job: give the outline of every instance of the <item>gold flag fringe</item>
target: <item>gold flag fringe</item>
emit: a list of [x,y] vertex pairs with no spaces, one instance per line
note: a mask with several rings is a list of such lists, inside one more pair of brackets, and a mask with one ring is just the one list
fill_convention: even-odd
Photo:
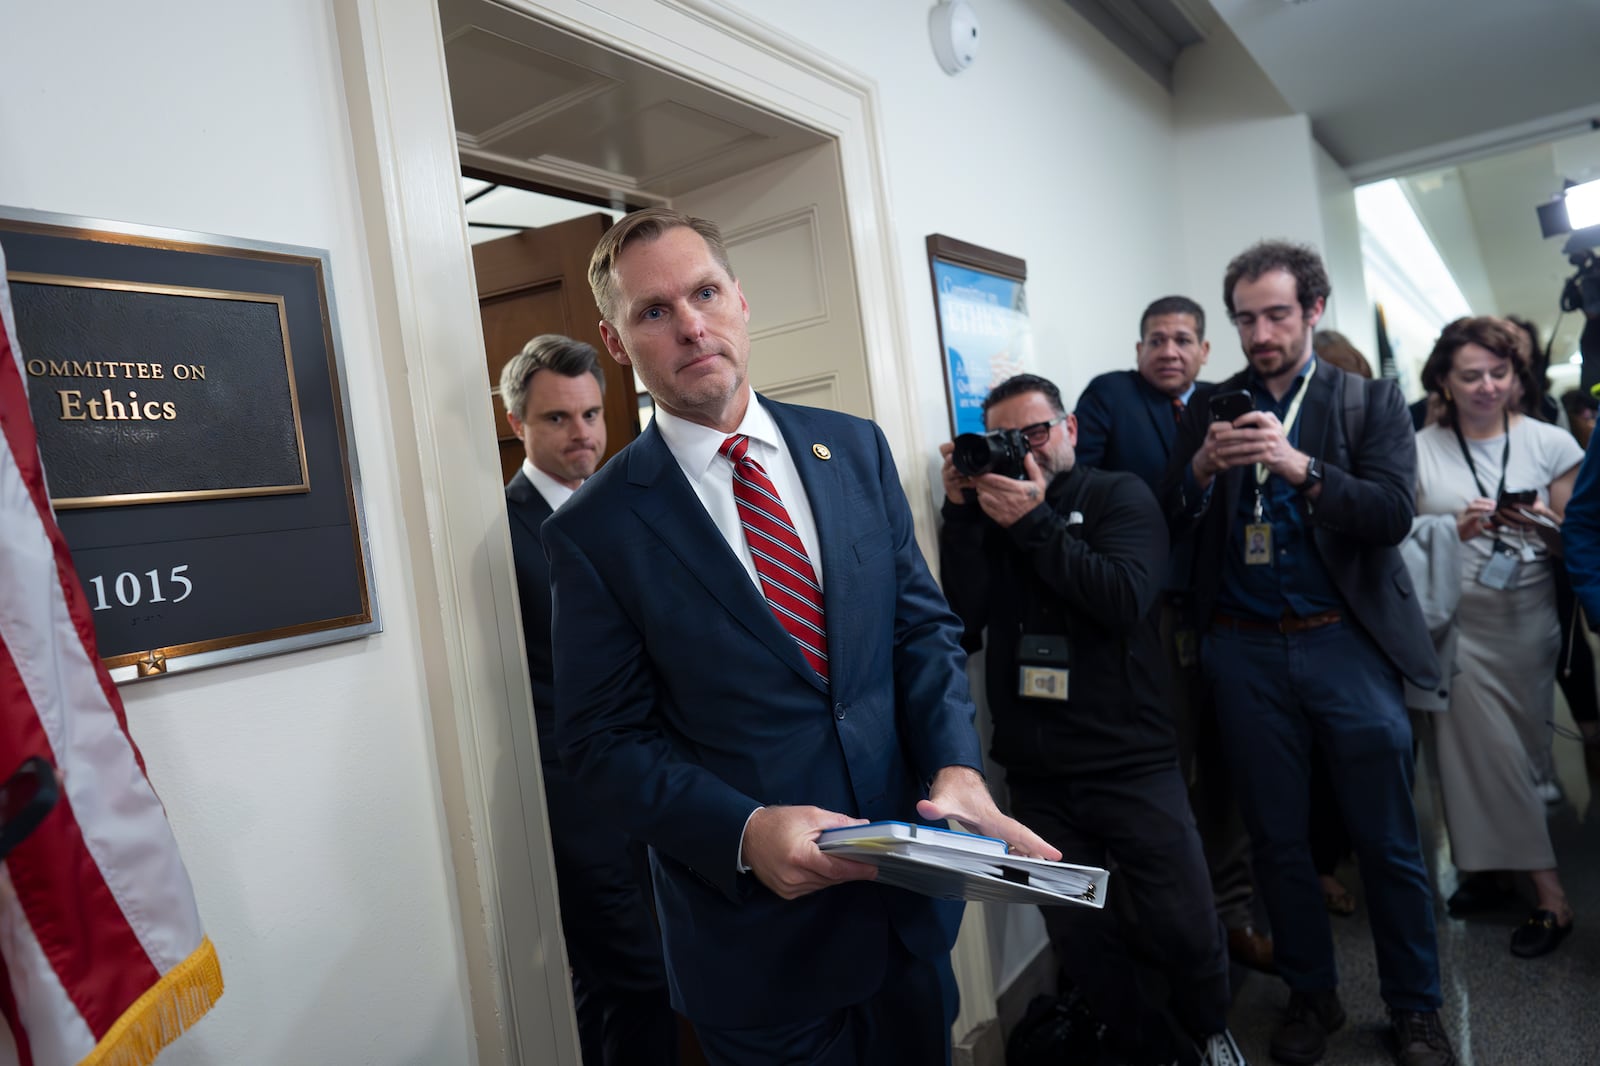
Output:
[[193,953],[169,971],[128,1008],[79,1066],[151,1066],[162,1051],[209,1011],[225,990],[214,945],[204,936]]

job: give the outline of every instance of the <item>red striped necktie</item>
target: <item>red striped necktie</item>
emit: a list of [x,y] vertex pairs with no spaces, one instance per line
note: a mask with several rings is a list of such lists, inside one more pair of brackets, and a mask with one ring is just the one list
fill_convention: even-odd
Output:
[[781,626],[794,638],[808,663],[825,682],[829,677],[822,592],[813,566],[777,490],[761,465],[748,455],[749,438],[741,434],[727,438],[718,451],[733,463],[733,492],[737,510],[762,591]]

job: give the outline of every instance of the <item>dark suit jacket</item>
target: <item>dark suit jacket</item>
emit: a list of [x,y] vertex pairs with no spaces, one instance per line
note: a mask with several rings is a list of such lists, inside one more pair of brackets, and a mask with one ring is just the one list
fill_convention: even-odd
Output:
[[[1092,380],[1079,398],[1075,414],[1078,421],[1077,461],[1081,465],[1136,474],[1158,498],[1179,433],[1169,397],[1145,381],[1136,369],[1103,373]],[[1192,543],[1173,540],[1164,573],[1157,575],[1159,586],[1166,591],[1182,591],[1190,586]],[[1215,385],[1197,381],[1187,406],[1204,409]],[[1186,625],[1194,623],[1186,614]]]
[[553,739],[554,717],[554,693],[551,645],[551,604],[549,564],[540,540],[540,527],[553,513],[549,504],[520,469],[505,487],[510,528],[541,760],[548,763],[556,761],[556,747]]
[[649,843],[674,1002],[691,1020],[725,1028],[767,1025],[805,1018],[868,998],[882,981],[891,928],[913,954],[930,959],[949,952],[961,908],[885,886],[853,882],[785,902],[735,865],[746,817],[760,804],[813,805],[865,818],[916,820],[914,806],[937,769],[949,765],[981,766],[958,623],[933,581],[914,539],[911,515],[882,432],[862,419],[763,400],[795,458],[820,537],[831,685],[817,678],[707,514],[654,425],[602,469],[542,529],[554,579],[557,738],[563,759],[600,806],[632,836]]
[[[1312,529],[1315,547],[1346,607],[1403,676],[1421,687],[1432,688],[1440,676],[1437,658],[1398,547],[1410,531],[1415,502],[1416,458],[1414,435],[1403,397],[1393,382],[1380,379],[1366,385],[1363,437],[1353,453],[1345,434],[1340,381],[1348,388],[1360,388],[1361,380],[1319,360],[1299,416],[1298,450],[1323,461],[1323,487],[1315,503],[1296,497]],[[1195,541],[1194,591],[1201,621],[1209,617],[1221,585],[1222,558],[1250,466],[1227,470],[1214,481],[1208,503],[1201,509],[1184,495],[1187,469],[1210,426],[1206,405],[1191,405],[1186,413],[1161,497],[1175,539],[1192,535]],[[1221,389],[1247,388],[1247,369],[1217,387]],[[1330,676],[1335,676],[1339,664],[1329,664]]]
[[[1161,492],[1164,476],[1179,435],[1169,397],[1145,381],[1135,369],[1103,373],[1092,380],[1079,398],[1075,413],[1078,423],[1077,462],[1091,467],[1133,473],[1143,480],[1154,495]],[[1214,385],[1197,381],[1188,406],[1203,408]]]

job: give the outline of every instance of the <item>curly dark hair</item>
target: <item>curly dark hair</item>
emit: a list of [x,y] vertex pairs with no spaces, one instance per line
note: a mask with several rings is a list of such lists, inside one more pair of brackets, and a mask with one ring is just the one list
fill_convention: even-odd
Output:
[[1331,294],[1331,283],[1320,255],[1313,247],[1282,240],[1263,240],[1245,250],[1229,263],[1225,273],[1223,298],[1229,315],[1234,315],[1233,291],[1240,280],[1253,281],[1272,270],[1285,270],[1296,280],[1298,301],[1304,314],[1309,314],[1319,299],[1324,300]]
[[1475,344],[1489,351],[1498,358],[1510,361],[1513,371],[1526,396],[1535,386],[1531,366],[1531,347],[1528,336],[1522,329],[1505,319],[1492,316],[1462,317],[1445,326],[1421,370],[1422,383],[1427,392],[1440,398],[1443,404],[1438,423],[1445,426],[1455,425],[1456,403],[1445,389],[1445,379],[1452,368],[1455,355],[1465,345]]
[[983,401],[982,413],[986,416],[992,406],[1010,398],[1030,392],[1039,392],[1045,397],[1058,416],[1066,414],[1059,389],[1052,381],[1037,375],[1025,373],[1013,376],[994,388]]

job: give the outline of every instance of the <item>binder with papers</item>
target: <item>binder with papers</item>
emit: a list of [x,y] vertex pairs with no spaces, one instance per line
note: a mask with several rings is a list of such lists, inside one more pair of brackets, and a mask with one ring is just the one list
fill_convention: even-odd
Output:
[[897,822],[879,822],[823,831],[816,842],[823,852],[878,867],[878,881],[937,898],[1047,905],[1073,904],[1103,909],[1109,873],[1103,869],[1008,854],[1004,841],[928,826]]

